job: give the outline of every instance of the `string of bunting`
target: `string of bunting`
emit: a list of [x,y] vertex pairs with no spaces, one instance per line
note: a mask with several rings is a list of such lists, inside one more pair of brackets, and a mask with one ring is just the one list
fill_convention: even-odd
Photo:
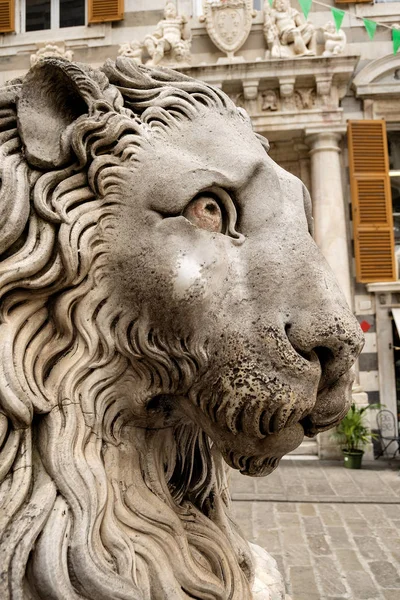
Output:
[[[383,27],[392,31],[393,54],[396,54],[400,47],[400,29],[387,25],[387,24],[372,20],[357,16],[352,13],[347,13],[352,17],[363,21],[364,26],[371,41],[373,40],[376,32],[377,26]],[[313,2],[318,5],[329,8],[332,14],[336,29],[338,31],[342,24],[346,11],[333,7],[318,0],[298,0],[305,19],[307,19]],[[272,6],[274,0],[269,0],[269,4]]]

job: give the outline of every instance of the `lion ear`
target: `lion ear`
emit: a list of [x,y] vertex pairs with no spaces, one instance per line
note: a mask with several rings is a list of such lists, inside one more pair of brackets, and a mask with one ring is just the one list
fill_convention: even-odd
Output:
[[18,103],[18,128],[24,147],[26,159],[35,167],[55,169],[64,165],[71,159],[71,148],[70,143],[71,125],[79,116],[89,113],[91,106],[95,101],[104,99],[104,83],[99,78],[105,75],[93,77],[90,72],[78,65],[61,59],[49,58],[38,63],[29,71],[23,82]]

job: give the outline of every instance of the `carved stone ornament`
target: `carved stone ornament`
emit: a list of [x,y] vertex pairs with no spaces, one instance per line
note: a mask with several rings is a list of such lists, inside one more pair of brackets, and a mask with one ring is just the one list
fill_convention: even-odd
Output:
[[269,111],[274,112],[279,110],[278,100],[278,96],[275,90],[265,90],[261,95],[262,99],[262,103],[261,110],[264,111]]
[[125,42],[119,46],[118,55],[129,58],[137,64],[142,64],[142,56],[143,44],[136,40],[131,41],[133,42]]
[[208,34],[214,43],[221,51],[226,53],[229,60],[245,60],[241,57],[234,57],[234,53],[238,51],[248,38],[251,28],[252,18],[257,14],[253,10],[253,4],[252,0],[203,0],[203,16],[199,19],[205,23]]
[[362,348],[362,333],[312,236],[311,200],[303,184],[268,158],[266,140],[253,132],[249,118],[222,91],[170,69],[150,69],[121,57],[97,70],[57,58],[42,59],[24,77],[0,89],[0,386],[0,600],[190,600],[283,600],[283,584],[273,560],[262,548],[250,546],[232,521],[227,472],[229,466],[251,476],[268,475],[304,438],[334,426],[347,411],[353,376],[349,370]]
[[32,54],[30,57],[30,63],[32,67],[39,61],[45,58],[53,57],[62,58],[72,62],[73,56],[73,51],[65,49],[65,44],[46,44],[38,49],[36,53]]
[[314,88],[300,89],[295,89],[295,100],[296,106],[298,110],[308,110],[313,108],[315,104],[316,92]]

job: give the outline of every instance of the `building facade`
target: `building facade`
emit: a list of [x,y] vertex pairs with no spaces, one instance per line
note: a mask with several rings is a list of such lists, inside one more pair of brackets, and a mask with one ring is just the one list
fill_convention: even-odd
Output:
[[[400,253],[400,52],[394,55],[391,28],[400,28],[400,2],[349,2],[326,0],[321,4],[313,2],[307,21],[302,18],[297,0],[274,0],[272,6],[259,0],[177,0],[168,8],[163,0],[0,0],[0,83],[24,75],[30,66],[45,56],[58,55],[97,67],[107,59],[125,55],[139,63],[171,66],[222,89],[250,115],[255,131],[269,139],[271,157],[284,168],[301,178],[311,192],[315,224],[315,238],[338,280],[365,333],[366,345],[359,361],[353,395],[357,403],[382,402],[395,416],[396,429],[400,410],[400,339],[396,324],[400,324],[400,281],[398,277],[397,257]],[[336,453],[328,433],[302,447],[303,451],[329,457]],[[334,30],[331,7],[346,10],[340,31]],[[371,41],[362,18],[380,22]]]

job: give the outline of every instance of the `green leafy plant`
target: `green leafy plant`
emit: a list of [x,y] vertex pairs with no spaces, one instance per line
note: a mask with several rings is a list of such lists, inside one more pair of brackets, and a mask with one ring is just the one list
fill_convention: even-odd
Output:
[[336,428],[333,436],[340,445],[343,451],[350,453],[359,453],[373,439],[377,437],[365,423],[365,414],[368,409],[377,409],[381,408],[381,404],[372,404],[362,407],[356,406],[353,402],[347,414]]

